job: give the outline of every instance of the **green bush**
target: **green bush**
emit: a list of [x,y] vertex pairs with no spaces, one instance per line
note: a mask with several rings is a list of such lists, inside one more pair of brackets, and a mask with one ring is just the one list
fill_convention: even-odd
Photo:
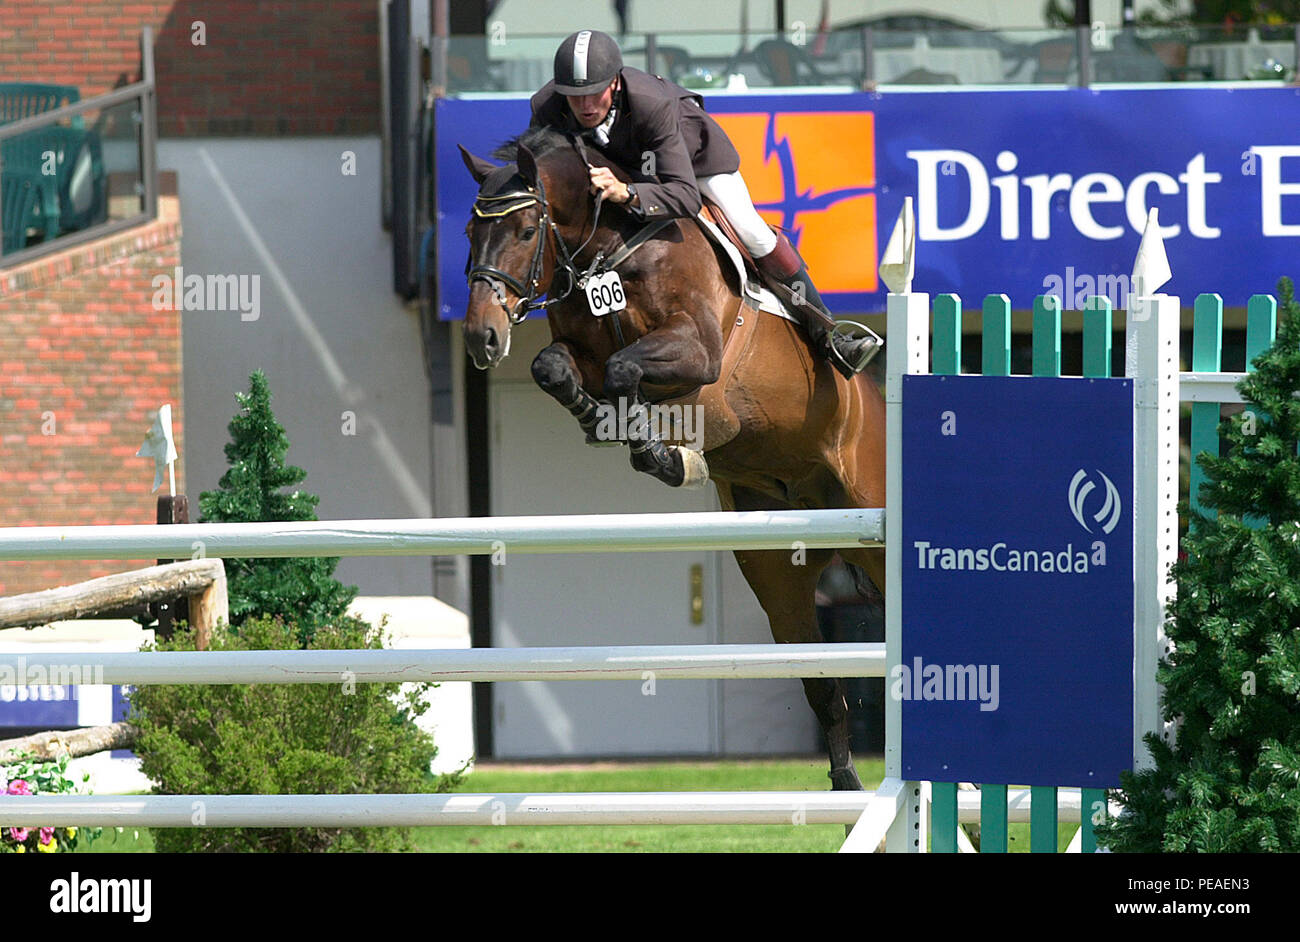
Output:
[[1187,557],[1172,568],[1178,591],[1170,607],[1167,634],[1173,650],[1157,669],[1164,720],[1179,722],[1172,746],[1150,733],[1145,738],[1155,765],[1136,773],[1121,773],[1123,815],[1097,830],[1098,844],[1117,852],[1294,853],[1300,850],[1300,631],[1300,459],[1297,455],[1300,425],[1300,311],[1290,279],[1279,281],[1281,316],[1275,343],[1253,361],[1256,370],[1238,385],[1247,407],[1219,424],[1223,455],[1201,454],[1197,460],[1207,475],[1198,498],[1214,515],[1193,513],[1183,548]]
[[[250,375],[250,392],[235,394],[240,410],[227,427],[232,440],[224,447],[229,466],[216,489],[199,494],[200,522],[238,522],[315,521],[319,497],[295,487],[306,479],[306,470],[285,463],[290,440],[271,410],[271,394],[266,376],[259,370]],[[238,629],[249,618],[279,616],[300,629],[291,647],[303,646],[319,625],[328,624],[345,615],[358,590],[332,578],[339,558],[271,558],[226,558],[230,622]]]
[[[130,693],[131,721],[141,729],[136,751],[141,755],[143,772],[155,781],[157,794],[392,794],[448,791],[459,783],[459,775],[435,777],[428,770],[436,750],[431,738],[413,722],[427,707],[419,700],[430,684],[419,685],[403,696],[400,684],[350,683],[342,676],[337,684],[189,685],[141,686]],[[378,851],[411,848],[409,828],[199,828],[153,829],[158,852],[270,851],[275,852]],[[300,646],[296,627],[276,619],[250,618],[236,632],[223,625],[211,633],[210,651],[294,649]],[[317,629],[307,649],[354,649],[383,647],[379,634],[358,618],[343,618]],[[155,644],[159,651],[194,651],[194,632],[179,628],[172,640]]]

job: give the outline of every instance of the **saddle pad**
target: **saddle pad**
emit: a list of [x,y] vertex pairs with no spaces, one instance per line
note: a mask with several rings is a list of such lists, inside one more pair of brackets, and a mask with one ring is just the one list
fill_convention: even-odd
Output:
[[760,310],[783,318],[797,324],[801,322],[785,311],[776,295],[768,288],[749,279],[742,258],[738,249],[702,211],[696,217],[707,236],[723,248],[731,262],[739,284],[743,286],[744,294],[752,304]]

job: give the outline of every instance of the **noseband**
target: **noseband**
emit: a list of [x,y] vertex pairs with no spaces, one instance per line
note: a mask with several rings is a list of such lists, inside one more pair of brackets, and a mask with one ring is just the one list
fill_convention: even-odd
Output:
[[[467,260],[466,275],[468,284],[472,286],[475,281],[483,281],[490,286],[512,324],[520,324],[532,310],[542,310],[568,297],[580,278],[573,261],[597,232],[602,196],[597,196],[591,233],[574,252],[570,253],[550,213],[543,181],[538,173],[535,188],[531,186],[501,194],[488,196],[480,194],[476,199],[473,208],[475,216],[481,219],[497,220],[534,205],[538,207],[537,227],[540,234],[525,279],[526,285],[498,268],[483,264],[471,265],[472,258]],[[568,285],[562,294],[545,301],[538,301],[538,291],[544,265],[547,231],[555,239],[557,264],[568,276]],[[503,286],[509,287],[520,299],[512,306],[507,303]],[[579,140],[577,146],[586,166],[591,167]]]

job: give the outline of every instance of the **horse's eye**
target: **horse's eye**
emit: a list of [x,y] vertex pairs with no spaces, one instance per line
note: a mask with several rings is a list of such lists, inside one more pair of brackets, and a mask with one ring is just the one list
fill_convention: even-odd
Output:
[[537,231],[535,227],[529,226],[520,233],[520,238],[525,241],[529,240],[535,235]]

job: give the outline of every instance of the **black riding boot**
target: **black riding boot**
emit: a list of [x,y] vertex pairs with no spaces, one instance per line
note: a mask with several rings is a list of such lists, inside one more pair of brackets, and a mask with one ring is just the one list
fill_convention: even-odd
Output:
[[[778,246],[773,252],[755,260],[760,271],[782,289],[778,294],[789,312],[799,319],[809,336],[814,350],[829,361],[841,374],[850,379],[866,366],[883,345],[881,338],[865,326],[851,322],[837,323],[823,302],[807,271],[806,266],[783,234],[778,232]],[[840,332],[845,328],[852,333]]]

